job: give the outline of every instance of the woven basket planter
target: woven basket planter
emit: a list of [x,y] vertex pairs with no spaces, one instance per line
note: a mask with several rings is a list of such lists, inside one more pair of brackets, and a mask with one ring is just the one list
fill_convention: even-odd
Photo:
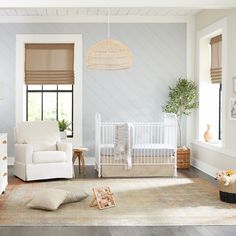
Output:
[[218,182],[219,188],[219,192],[221,201],[229,203],[233,203],[236,204],[236,183],[230,183],[229,185],[225,186],[223,182],[221,181]]
[[190,168],[190,150],[189,148],[185,149],[179,148],[177,150],[177,168],[182,169],[186,169]]

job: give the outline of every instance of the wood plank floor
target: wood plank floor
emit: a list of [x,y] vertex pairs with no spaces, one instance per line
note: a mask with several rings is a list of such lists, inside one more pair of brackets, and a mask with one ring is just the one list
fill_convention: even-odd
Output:
[[[18,226],[14,226],[8,227],[4,226],[0,228],[0,236],[55,236],[75,236],[73,235],[80,236],[120,236],[124,235],[129,236],[150,236],[154,235],[173,236],[215,236],[232,236],[236,235],[236,226],[177,226],[143,227],[114,227],[116,226],[108,227],[102,227],[90,226],[86,227],[82,226],[74,227],[54,227],[56,226],[44,227],[43,226],[37,227],[34,226],[30,227]],[[200,171],[192,167],[188,170],[178,170],[178,178],[188,177],[189,178],[201,178],[209,181],[212,185],[216,185],[216,181],[211,177]],[[96,173],[92,166],[87,167],[87,173],[86,177],[79,174],[77,166],[75,168],[76,178],[92,178],[97,178]],[[15,178],[13,175],[13,169],[10,165],[9,170],[9,181]]]

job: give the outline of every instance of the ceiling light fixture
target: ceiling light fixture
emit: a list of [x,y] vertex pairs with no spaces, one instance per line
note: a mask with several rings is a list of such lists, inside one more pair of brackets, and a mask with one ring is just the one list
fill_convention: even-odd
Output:
[[131,67],[132,63],[132,56],[131,51],[126,45],[119,41],[110,39],[110,20],[109,7],[107,10],[107,15],[108,25],[107,23],[108,38],[105,40],[99,41],[90,47],[88,51],[87,60],[87,68],[89,69],[106,70],[118,70],[127,69]]

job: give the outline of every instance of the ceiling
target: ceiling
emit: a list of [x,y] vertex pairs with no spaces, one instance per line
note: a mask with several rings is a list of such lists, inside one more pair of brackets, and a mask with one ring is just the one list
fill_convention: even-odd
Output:
[[[107,14],[108,8],[100,7],[85,7],[81,8],[75,7],[71,7],[69,8],[65,7],[63,8],[0,8],[0,16],[9,17],[23,16],[50,17],[50,16],[55,17],[59,17],[64,16],[62,17],[91,16],[106,16]],[[202,9],[195,8],[173,7],[121,7],[113,7],[108,9],[111,16],[190,16],[198,14]]]
[[0,0],[0,8],[25,8],[56,7],[113,7],[185,7],[205,9],[224,9],[229,8],[236,7],[236,0],[39,0],[41,1],[33,0]]

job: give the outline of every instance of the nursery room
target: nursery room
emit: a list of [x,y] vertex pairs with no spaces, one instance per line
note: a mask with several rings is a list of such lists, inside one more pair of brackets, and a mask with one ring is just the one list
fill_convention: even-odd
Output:
[[114,1],[103,0],[33,1],[0,0],[0,65],[1,69],[0,84],[0,235],[182,235],[235,235],[236,229],[236,29],[236,2],[232,0],[213,0],[197,1],[193,0],[169,1],[138,0]]

